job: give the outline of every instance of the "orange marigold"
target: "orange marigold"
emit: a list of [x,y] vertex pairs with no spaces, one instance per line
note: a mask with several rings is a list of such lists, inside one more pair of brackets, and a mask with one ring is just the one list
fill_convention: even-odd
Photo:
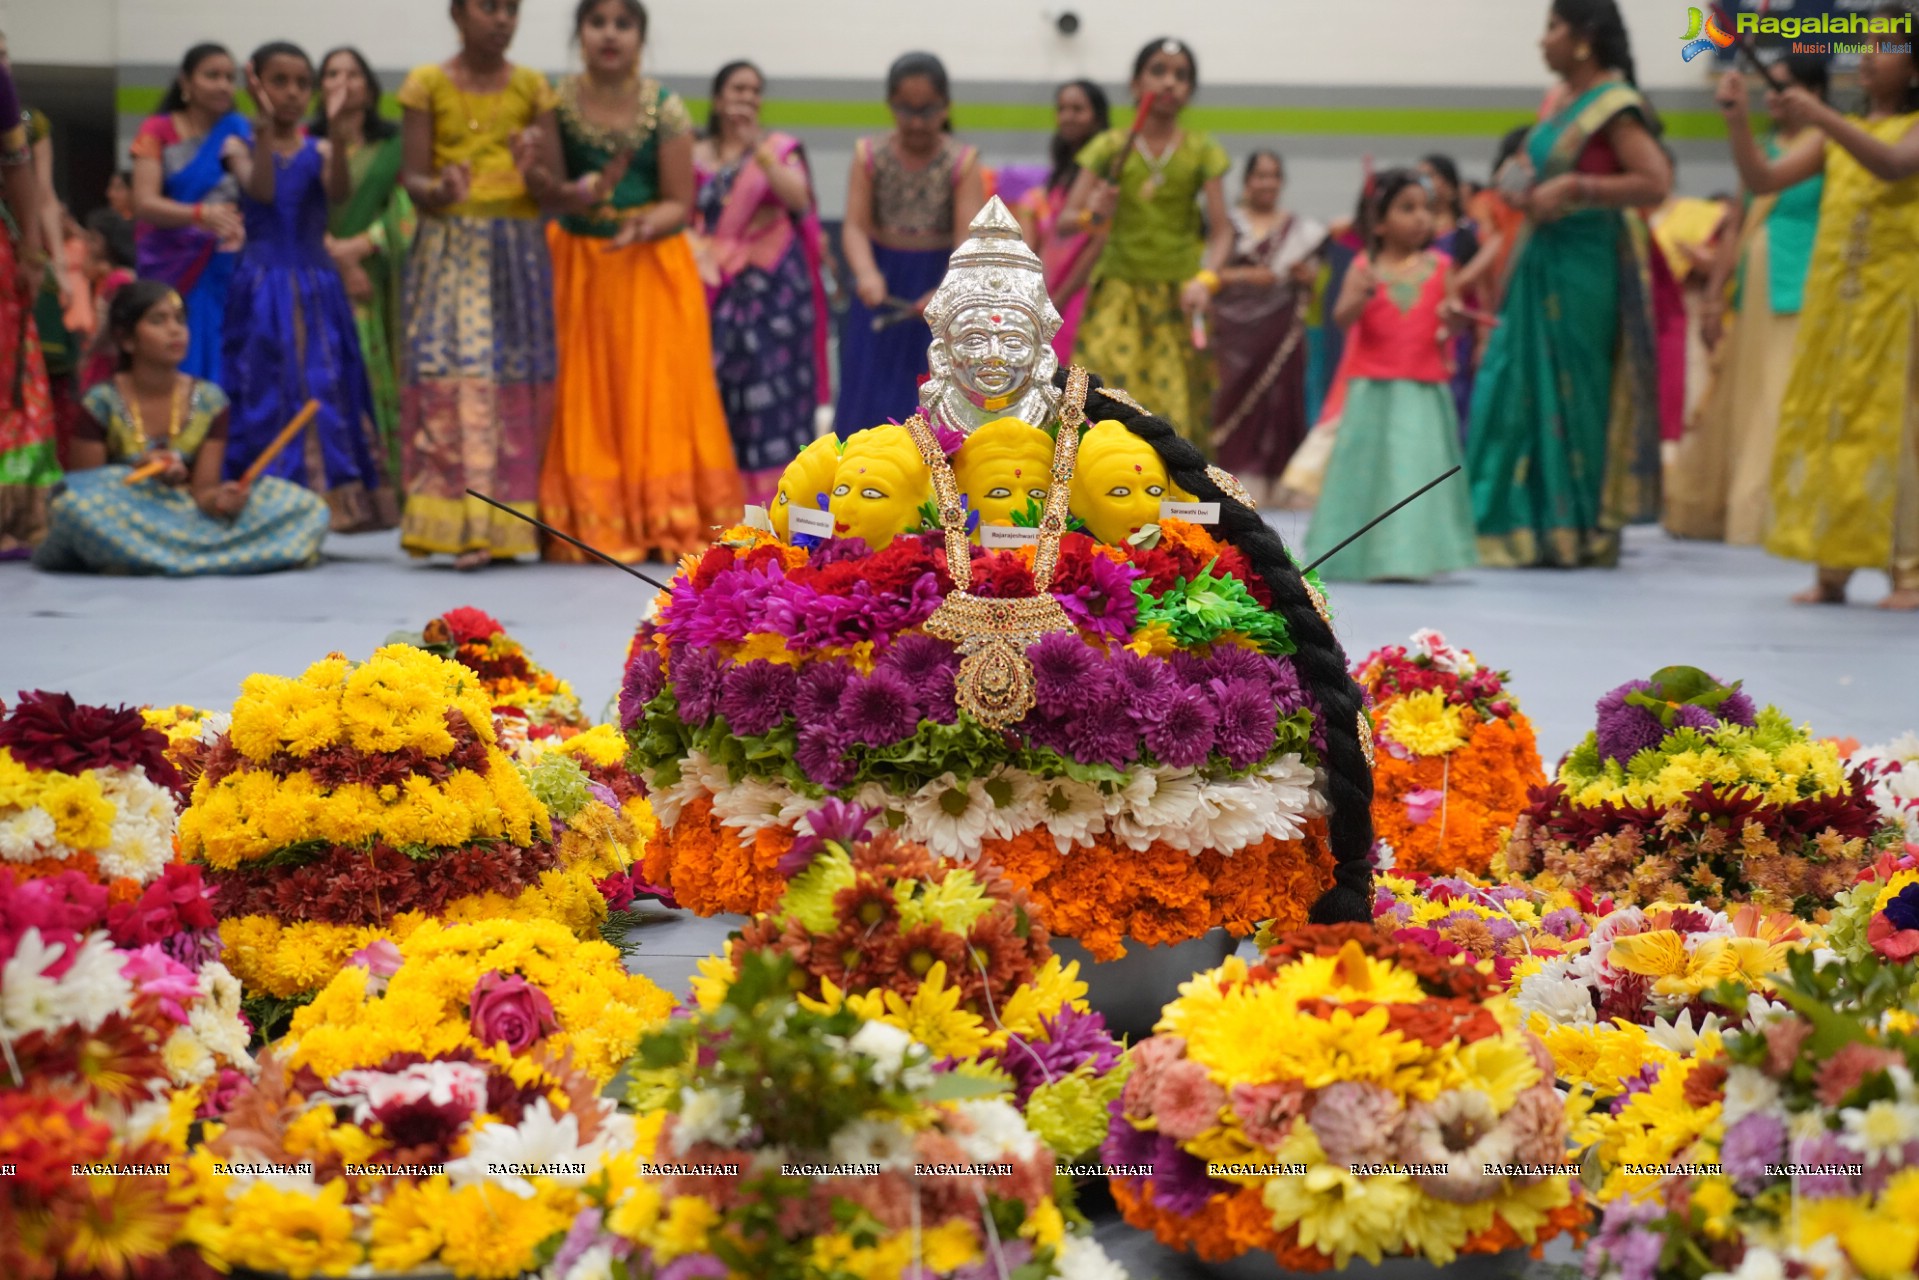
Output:
[[1150,1182],[1142,1182],[1136,1190],[1124,1180],[1111,1180],[1110,1189],[1126,1223],[1152,1233],[1165,1245],[1190,1250],[1202,1261],[1215,1263],[1229,1261],[1255,1249],[1271,1252],[1281,1269],[1298,1272],[1330,1271],[1334,1262],[1330,1256],[1299,1244],[1295,1228],[1276,1233],[1271,1227],[1271,1211],[1264,1205],[1258,1187],[1241,1187],[1230,1194],[1215,1196],[1201,1215],[1191,1217],[1170,1212],[1153,1203]]
[[[1374,772],[1373,820],[1376,837],[1392,845],[1399,871],[1443,875],[1464,872],[1484,876],[1494,854],[1504,845],[1505,834],[1526,805],[1528,788],[1546,785],[1533,727],[1522,713],[1509,720],[1496,718],[1475,722],[1466,744],[1447,755],[1398,759],[1385,750],[1379,751]],[[1408,811],[1407,796],[1418,791],[1442,792],[1445,803],[1417,823]]]

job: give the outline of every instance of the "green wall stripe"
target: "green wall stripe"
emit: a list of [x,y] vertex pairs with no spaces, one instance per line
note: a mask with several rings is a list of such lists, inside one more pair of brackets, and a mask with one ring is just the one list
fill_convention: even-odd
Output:
[[[1185,113],[1192,126],[1225,134],[1254,134],[1497,137],[1530,118],[1522,111],[1492,108],[1314,107],[1195,106]],[[788,128],[881,129],[892,120],[883,102],[769,99],[762,110],[769,126]],[[1047,133],[1053,125],[1052,108],[1043,104],[975,103],[956,108],[964,130]],[[1661,114],[1669,137],[1677,139],[1724,138],[1724,120],[1714,111],[1674,111]],[[117,108],[122,115],[146,115],[157,108],[164,91],[156,86],[122,86],[117,91]],[[382,97],[381,113],[397,119],[401,111],[393,94]],[[685,102],[696,118],[704,118],[707,103],[690,97]],[[1125,124],[1131,113],[1116,111],[1116,123]],[[252,110],[250,98],[240,94],[241,109]]]

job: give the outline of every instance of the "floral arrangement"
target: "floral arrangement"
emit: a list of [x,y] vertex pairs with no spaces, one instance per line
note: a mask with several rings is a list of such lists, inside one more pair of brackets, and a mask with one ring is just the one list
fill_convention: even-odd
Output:
[[[246,1064],[246,1038],[238,1023],[236,983],[216,992],[204,987],[223,972],[215,961],[195,973],[154,943],[126,951],[98,924],[109,910],[106,891],[75,870],[19,881],[11,869],[0,869],[0,1086],[0,1270],[21,1280],[131,1274],[195,1277],[207,1274],[185,1238],[186,1208],[179,1198],[183,1178],[174,1172],[196,1110],[207,1100],[217,1063]],[[208,1083],[209,1089],[178,1087],[191,1081]]]
[[[1540,960],[1581,951],[1590,921],[1572,894],[1546,895],[1518,884],[1490,884],[1468,876],[1437,877],[1388,871],[1374,875],[1374,923],[1397,941],[1418,943],[1442,958],[1463,956],[1491,962],[1493,975],[1504,984],[1529,957]],[[1265,928],[1257,937],[1262,945],[1271,945],[1280,939]]]
[[1903,825],[1906,840],[1919,844],[1919,733],[1909,732],[1886,744],[1864,748],[1850,754],[1849,763],[1868,778],[1872,797],[1882,815]]
[[[1322,809],[1315,776],[1323,732],[1291,662],[1292,643],[1241,553],[1198,528],[1167,520],[1153,545],[1104,546],[1081,534],[1065,537],[1051,591],[1076,627],[1031,645],[1036,705],[1007,731],[989,731],[955,704],[955,646],[920,629],[952,585],[937,535],[902,536],[871,556],[857,540],[836,540],[809,551],[741,527],[687,566],[633,644],[621,695],[621,719],[662,829],[648,849],[648,875],[696,911],[765,911],[781,896],[780,860],[798,835],[796,821],[830,795],[885,811],[904,836],[945,858],[990,858],[1029,893],[1047,926],[1103,955],[1121,954],[1126,935],[1146,942],[1185,940],[1225,922],[1244,927],[1269,914],[1296,921],[1330,880],[1330,857],[1311,821]],[[973,552],[973,590],[989,597],[1030,595],[1032,550]]]
[[1562,762],[1555,783],[1537,792],[1515,826],[1502,869],[1546,884],[1581,883],[1629,902],[1695,903],[1712,909],[1743,900],[1811,920],[1824,913],[1878,851],[1897,841],[1897,830],[1882,819],[1860,774],[1848,774],[1837,744],[1814,739],[1773,707],[1756,710],[1746,694],[1695,669],[1680,667],[1619,687],[1598,701],[1598,728]]
[[67,694],[29,692],[0,719],[0,859],[30,876],[76,871],[97,882],[114,884],[119,894],[155,880],[172,859],[180,777],[167,757],[167,741],[161,733],[148,729],[138,710],[79,705]]
[[358,665],[335,653],[295,678],[255,674],[245,681],[228,730],[209,751],[178,831],[182,852],[207,867],[231,966],[251,993],[278,1001],[296,999],[320,987],[376,935],[403,936],[427,919],[554,919],[580,935],[593,935],[607,911],[597,882],[611,872],[598,842],[573,842],[592,857],[570,865],[568,846],[553,839],[549,813],[495,739],[490,704],[475,675],[459,664],[409,646],[389,644]]
[[521,643],[509,636],[501,622],[480,609],[459,606],[429,621],[421,632],[396,635],[389,640],[414,644],[462,664],[478,677],[490,701],[501,741],[512,753],[529,741],[569,737],[590,727],[570,684],[534,662]]
[[[1069,1235],[1054,1191],[1055,1158],[1006,1101],[966,1096],[988,1085],[934,1069],[929,1052],[893,1025],[863,1021],[848,1007],[830,1013],[807,1009],[792,992],[799,979],[785,957],[747,952],[719,1007],[656,1031],[640,1045],[634,1100],[643,1110],[631,1159],[614,1162],[602,1203],[576,1221],[554,1264],[555,1274],[605,1274],[613,1264],[644,1280],[684,1276],[765,1280],[816,1280],[820,1277],[986,1280],[1001,1277],[1119,1280],[1122,1275],[1090,1240]],[[664,1174],[650,1180],[640,1172],[647,1164]]]
[[1835,952],[1851,960],[1861,960],[1872,954],[1889,961],[1902,962],[1919,957],[1919,845],[1907,844],[1902,854],[1886,853],[1859,874],[1859,882],[1840,896],[1828,926],[1828,941]]
[[633,1146],[633,1120],[597,1094],[596,1082],[563,1062],[535,1056],[501,1061],[466,1049],[442,1053],[400,1052],[372,1066],[322,1074],[267,1057],[259,1083],[242,1092],[192,1161],[199,1176],[187,1234],[223,1271],[238,1266],[294,1277],[406,1272],[425,1267],[476,1280],[506,1280],[540,1268],[604,1174],[605,1161]]
[[1533,728],[1506,688],[1507,674],[1481,665],[1471,651],[1450,646],[1439,632],[1428,629],[1414,633],[1409,646],[1391,645],[1374,651],[1355,669],[1355,678],[1371,695],[1378,742],[1374,773],[1373,825],[1378,837],[1392,844],[1402,869],[1417,872],[1483,874],[1527,800],[1528,790],[1545,782]]
[[1385,939],[1370,925],[1307,926],[1286,936],[1252,967],[1236,957],[1183,987],[1151,1039],[1138,1046],[1101,1158],[1151,1173],[1114,1178],[1113,1191],[1127,1221],[1213,1262],[1264,1249],[1285,1269],[1317,1271],[1408,1253],[1445,1265],[1458,1255],[1532,1245],[1577,1225],[1585,1216],[1567,1167],[1568,1118],[1544,1051],[1480,968],[1439,958],[1422,946]]
[[615,726],[599,725],[568,737],[532,738],[521,751],[521,766],[535,795],[548,810],[563,865],[586,868],[593,876],[611,914],[601,931],[611,937],[630,917],[633,902],[642,898],[677,906],[669,891],[645,880],[645,846],[658,833],[658,824],[638,778],[625,767],[626,743]]
[[1123,1082],[1122,1048],[1086,1004],[1076,962],[1064,965],[1051,951],[1045,926],[1033,918],[1026,896],[987,865],[945,864],[890,832],[866,840],[870,812],[831,802],[802,821],[815,834],[794,844],[796,858],[813,854],[774,911],[753,920],[729,945],[726,956],[709,959],[695,983],[697,1001],[708,1013],[720,1007],[748,954],[784,955],[794,964],[797,995],[807,1007],[831,1013],[847,1007],[864,1018],[897,1026],[939,1059],[1000,1083],[1036,1134],[1064,1161],[1096,1148],[1106,1133],[1107,1108]]
[[516,1057],[536,1051],[569,1059],[573,1067],[604,1087],[638,1038],[670,1013],[674,1001],[646,978],[626,973],[618,950],[599,940],[582,941],[555,921],[494,919],[451,926],[425,920],[398,944],[383,939],[373,942],[327,983],[310,1003],[294,1012],[285,1047],[289,1066],[328,1076],[380,1064],[398,1053],[417,1052],[434,1057],[461,1052],[506,1066]]
[[1794,954],[1777,988],[1783,1007],[1753,1026],[1726,1034],[1722,1052],[1687,1065],[1673,1101],[1696,1113],[1687,1121],[1676,1104],[1648,1122],[1649,1144],[1615,1153],[1621,1159],[1667,1163],[1668,1127],[1694,1128],[1705,1115],[1711,1123],[1687,1150],[1710,1158],[1613,1203],[1588,1252],[1588,1275],[1684,1279],[1808,1275],[1890,1277],[1911,1275],[1919,1262],[1919,1103],[1913,1082],[1919,1063],[1919,1034],[1908,1000],[1916,975],[1910,966],[1888,966],[1875,959],[1818,965],[1810,954]]
[[181,703],[169,706],[143,708],[141,714],[146,726],[161,733],[166,740],[166,755],[180,773],[183,790],[190,791],[203,769],[206,756],[217,740],[230,726],[231,716]]

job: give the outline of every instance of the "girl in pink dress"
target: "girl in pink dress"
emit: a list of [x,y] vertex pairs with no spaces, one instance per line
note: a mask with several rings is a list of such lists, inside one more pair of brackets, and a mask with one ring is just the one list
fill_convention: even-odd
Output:
[[[1338,433],[1304,549],[1307,561],[1318,558],[1388,507],[1463,461],[1446,351],[1457,319],[1451,258],[1429,247],[1433,228],[1432,197],[1418,172],[1402,169],[1381,174],[1375,184],[1370,252],[1357,259],[1346,275],[1335,311],[1336,322],[1347,329],[1343,368],[1348,383]],[[1462,474],[1446,481],[1326,561],[1319,572],[1328,580],[1420,580],[1477,563],[1470,491]]]

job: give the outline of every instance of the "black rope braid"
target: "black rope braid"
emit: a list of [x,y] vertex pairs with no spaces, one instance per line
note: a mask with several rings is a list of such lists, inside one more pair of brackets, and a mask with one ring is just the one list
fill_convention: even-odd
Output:
[[[1266,584],[1296,646],[1294,662],[1325,717],[1330,839],[1334,861],[1334,883],[1314,904],[1308,918],[1314,924],[1370,922],[1374,894],[1369,856],[1374,837],[1371,820],[1372,774],[1358,735],[1364,695],[1349,673],[1346,656],[1333,631],[1314,606],[1303,575],[1278,534],[1256,512],[1228,495],[1209,476],[1203,456],[1163,418],[1140,412],[1102,393],[1100,378],[1090,377],[1086,408],[1088,423],[1115,419],[1153,447],[1167,468],[1171,481],[1200,500],[1220,503],[1219,533],[1242,552]],[[1054,384],[1063,389],[1068,371],[1063,368],[1055,375]]]

